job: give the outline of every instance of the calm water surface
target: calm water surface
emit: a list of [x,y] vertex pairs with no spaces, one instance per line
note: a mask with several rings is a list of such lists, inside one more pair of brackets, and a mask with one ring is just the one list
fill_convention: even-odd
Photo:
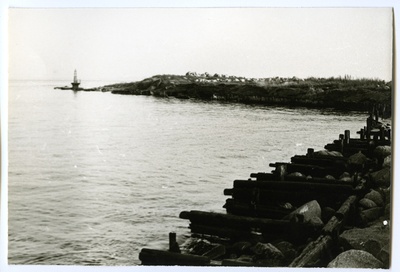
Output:
[[[168,233],[175,230],[181,243],[189,234],[189,221],[177,218],[182,210],[224,211],[222,207],[227,197],[223,195],[223,189],[232,187],[233,179],[247,179],[252,172],[270,172],[269,163],[279,161],[290,161],[290,157],[296,154],[305,154],[308,147],[318,150],[338,137],[345,129],[350,129],[353,136],[365,123],[366,114],[274,107],[266,107],[137,96],[126,96],[103,93],[74,92],[69,90],[54,90],[53,86],[63,86],[66,82],[10,82],[9,95],[9,264],[125,265],[139,265],[138,255],[141,248],[147,247],[164,249],[168,247]],[[102,83],[91,83],[96,87]]]

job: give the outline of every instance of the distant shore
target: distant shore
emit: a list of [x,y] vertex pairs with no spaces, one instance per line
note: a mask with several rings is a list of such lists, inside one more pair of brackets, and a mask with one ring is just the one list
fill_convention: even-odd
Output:
[[86,91],[98,91],[126,95],[151,95],[161,97],[174,97],[182,99],[216,100],[253,104],[309,107],[316,108],[330,108],[342,110],[369,111],[371,104],[378,105],[384,116],[391,116],[392,83],[376,79],[352,79],[348,76],[335,78],[314,78],[300,79],[295,77],[289,78],[248,78],[215,74],[200,74],[188,72],[184,75],[157,75],[135,82],[114,84],[82,90]]

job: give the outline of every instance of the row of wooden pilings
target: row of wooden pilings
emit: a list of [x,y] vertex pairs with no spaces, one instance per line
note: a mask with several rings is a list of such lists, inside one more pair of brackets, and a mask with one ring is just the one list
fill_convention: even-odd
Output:
[[306,267],[325,266],[338,252],[338,238],[343,229],[363,224],[363,219],[356,213],[358,201],[366,195],[373,186],[368,178],[369,172],[380,169],[383,162],[381,158],[374,159],[374,150],[379,146],[391,146],[391,129],[379,122],[379,116],[369,115],[366,126],[358,132],[359,138],[351,138],[348,130],[339,135],[339,139],[325,146],[325,150],[315,152],[311,147],[305,155],[295,155],[289,163],[277,162],[269,165],[275,169],[269,173],[253,173],[248,180],[235,180],[232,188],[224,189],[224,195],[229,196],[224,206],[227,213],[219,213],[199,211],[182,211],[178,217],[189,220],[192,239],[183,245],[177,245],[175,233],[170,233],[169,250],[160,250],[143,248],[138,256],[143,265],[237,266],[273,266]]

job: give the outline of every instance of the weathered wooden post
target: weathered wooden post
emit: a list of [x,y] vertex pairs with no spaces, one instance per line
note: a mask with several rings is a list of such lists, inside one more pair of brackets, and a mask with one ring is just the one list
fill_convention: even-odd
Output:
[[286,174],[287,169],[287,165],[285,164],[277,163],[276,166],[276,173],[281,181],[283,181]]
[[380,129],[380,140],[383,141],[385,140],[385,129],[386,128],[382,127]]
[[345,144],[348,145],[350,142],[350,130],[345,130],[344,139]]
[[375,121],[378,122],[379,120],[379,115],[377,107],[374,107],[374,109]]
[[169,251],[172,252],[180,253],[181,252],[178,244],[176,241],[176,233],[174,232],[170,232],[169,235]]
[[340,147],[339,150],[343,155],[344,147],[344,136],[343,134],[339,134]]
[[372,118],[371,116],[367,118],[367,128],[366,132],[367,131],[366,135],[368,140],[370,139],[370,135],[372,128]]
[[360,129],[360,139],[363,140],[364,140],[365,134],[365,130],[364,129]]

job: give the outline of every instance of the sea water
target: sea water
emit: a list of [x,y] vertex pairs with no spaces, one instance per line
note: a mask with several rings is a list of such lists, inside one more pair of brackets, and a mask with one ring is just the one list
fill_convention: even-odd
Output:
[[[308,148],[320,150],[348,128],[352,136],[365,125],[366,113],[338,112],[328,109],[321,110],[250,105],[146,96],[128,96],[97,92],[74,92],[70,90],[55,90],[54,86],[63,86],[66,82],[18,81],[9,83],[8,142],[9,156],[8,181],[9,234],[8,259],[10,264],[119,265],[138,265],[138,253],[144,247],[168,249],[168,232],[177,232],[179,244],[190,236],[189,221],[178,218],[182,210],[195,210],[224,212],[223,205],[228,197],[223,195],[223,189],[232,187],[234,179],[248,179],[251,173],[272,171],[268,163],[289,161],[292,156],[306,154]],[[94,87],[102,84],[93,82]]]

